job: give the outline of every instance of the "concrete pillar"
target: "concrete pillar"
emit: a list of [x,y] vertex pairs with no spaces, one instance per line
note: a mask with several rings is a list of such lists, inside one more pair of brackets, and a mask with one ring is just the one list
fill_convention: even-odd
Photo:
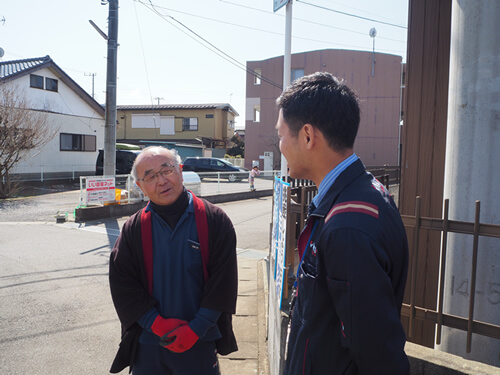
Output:
[[[452,9],[449,97],[444,192],[444,199],[450,199],[450,220],[474,221],[476,199],[481,201],[480,222],[500,225],[500,0],[453,0]],[[450,234],[446,264],[444,309],[446,313],[468,317],[470,295],[473,239],[472,235]],[[474,318],[484,322],[500,325],[500,240],[483,237],[479,239],[478,267],[474,296],[475,300]],[[444,327],[442,343],[438,349],[491,365],[500,366],[500,341],[473,334],[471,353],[466,353],[466,332]]]

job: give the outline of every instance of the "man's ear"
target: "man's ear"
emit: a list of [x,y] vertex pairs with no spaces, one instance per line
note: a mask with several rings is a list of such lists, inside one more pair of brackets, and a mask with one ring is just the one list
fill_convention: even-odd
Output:
[[136,185],[140,188],[142,192],[145,197],[147,196],[142,186],[142,181],[136,181]]
[[306,148],[310,148],[316,143],[317,131],[311,124],[306,124],[302,127],[301,131],[304,133],[302,135],[305,142]]

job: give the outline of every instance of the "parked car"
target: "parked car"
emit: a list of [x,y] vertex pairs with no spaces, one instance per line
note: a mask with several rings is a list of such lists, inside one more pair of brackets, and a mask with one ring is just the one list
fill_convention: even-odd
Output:
[[238,167],[223,159],[204,157],[187,157],[183,163],[183,171],[190,171],[199,173],[201,179],[206,178],[219,178],[228,179],[229,182],[237,182],[248,178],[249,170],[245,168]]
[[[116,149],[116,156],[115,175],[130,174],[132,167],[133,163],[138,155],[142,151],[138,150],[128,150]],[[96,162],[96,175],[103,175],[104,150],[100,149]]]

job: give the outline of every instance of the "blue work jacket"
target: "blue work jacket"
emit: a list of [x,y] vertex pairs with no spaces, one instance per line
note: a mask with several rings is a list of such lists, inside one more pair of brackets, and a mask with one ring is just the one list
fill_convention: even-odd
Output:
[[399,318],[408,270],[408,248],[405,230],[397,208],[385,187],[366,171],[361,161],[357,160],[340,174],[317,208],[312,211],[298,241],[299,255],[302,259],[298,272],[296,302],[292,314],[285,371],[285,375],[311,374],[315,375],[350,374],[409,374],[409,362],[404,351],[405,334]]

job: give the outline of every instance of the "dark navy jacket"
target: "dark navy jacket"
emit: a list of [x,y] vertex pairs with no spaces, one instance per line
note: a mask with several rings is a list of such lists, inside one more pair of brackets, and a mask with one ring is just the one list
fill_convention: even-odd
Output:
[[311,212],[306,226],[299,239],[299,257],[306,251],[298,273],[298,294],[292,317],[285,371],[285,375],[308,374],[320,375],[325,374],[409,374],[409,362],[404,351],[405,335],[400,320],[400,313],[408,269],[408,249],[406,235],[398,210],[386,189],[365,168],[361,161],[357,160],[340,174],[317,208]]
[[[141,210],[129,218],[124,225],[111,253],[109,271],[110,288],[113,302],[122,326],[122,337],[119,349],[111,368],[110,373],[116,373],[129,366],[131,371],[133,366],[140,336],[143,330],[138,323],[142,316],[159,304],[159,301],[148,293],[148,284],[144,258],[141,224]],[[199,303],[200,307],[222,312],[217,324],[217,329],[223,336],[216,341],[218,353],[226,355],[237,350],[237,346],[232,327],[232,316],[236,309],[237,288],[238,282],[237,274],[236,237],[233,225],[223,210],[207,201],[202,199],[206,212],[208,224],[208,237],[209,258],[207,266],[209,277],[204,284],[203,294]],[[204,278],[200,254],[197,269],[200,280]],[[192,228],[191,237],[197,239],[196,228]],[[188,207],[187,212],[188,216],[194,216],[193,210]],[[189,222],[194,223],[194,218],[190,218]]]

